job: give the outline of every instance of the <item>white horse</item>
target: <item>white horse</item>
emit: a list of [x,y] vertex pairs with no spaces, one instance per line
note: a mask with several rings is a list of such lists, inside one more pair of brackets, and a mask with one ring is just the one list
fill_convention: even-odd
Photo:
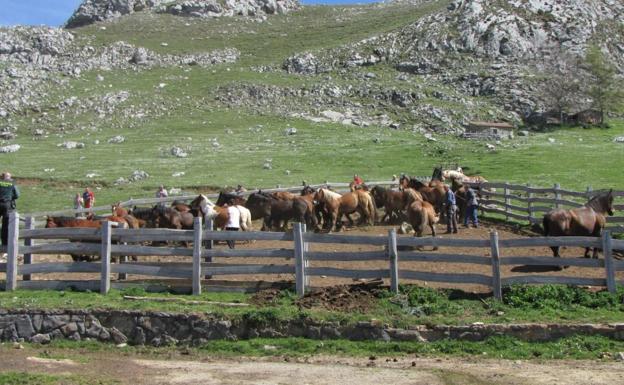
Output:
[[[192,205],[196,204],[200,209],[204,215],[204,220],[209,219],[214,220],[220,214],[220,210],[225,210],[211,202],[205,195],[201,194],[192,202]],[[240,214],[240,222],[239,224],[242,231],[253,231],[251,213],[247,208],[241,205],[236,205],[233,207],[237,208]]]

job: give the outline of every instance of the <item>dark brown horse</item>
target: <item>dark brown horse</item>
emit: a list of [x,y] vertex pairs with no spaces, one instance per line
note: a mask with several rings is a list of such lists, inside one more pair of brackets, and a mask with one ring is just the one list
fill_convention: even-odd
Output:
[[239,205],[244,206],[247,200],[242,196],[235,193],[221,191],[219,194],[218,198],[216,202],[216,206],[220,206],[221,207],[226,204],[231,205]]
[[275,198],[272,194],[260,192],[250,194],[245,206],[252,212],[252,218],[263,217],[263,231],[270,230],[275,227],[285,230],[288,224],[288,221],[292,219],[301,223],[307,223],[308,206],[306,202],[301,198],[290,200],[282,200]]
[[[591,198],[583,207],[571,209],[555,209],[545,214],[543,219],[544,235],[549,236],[590,236],[599,237],[606,223],[606,219],[605,214],[613,216],[613,193],[611,189],[609,192],[599,194]],[[554,257],[560,257],[559,252],[559,247],[551,247]],[[598,258],[598,248],[594,248],[593,253],[593,258]],[[589,252],[590,248],[586,248],[584,256],[589,259]]]
[[442,213],[443,205],[445,201],[446,192],[448,188],[445,184],[439,181],[432,181],[430,185],[426,184],[415,178],[410,178],[406,176],[402,176],[399,184],[405,188],[409,187],[414,189],[420,193],[425,201],[431,203],[438,213]]
[[392,220],[394,215],[396,219],[400,218],[401,212],[406,208],[407,202],[407,194],[403,191],[396,191],[385,188],[378,185],[373,187],[370,191],[378,208],[383,207],[385,208],[385,214],[380,221],[383,223],[386,217],[389,224]]

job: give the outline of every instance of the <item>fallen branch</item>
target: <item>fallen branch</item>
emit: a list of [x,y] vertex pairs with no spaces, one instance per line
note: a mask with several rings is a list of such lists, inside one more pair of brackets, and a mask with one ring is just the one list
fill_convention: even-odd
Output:
[[122,298],[126,300],[141,301],[166,302],[170,302],[181,303],[191,305],[216,305],[228,307],[246,307],[251,305],[245,303],[236,303],[226,302],[208,301],[192,300],[188,300],[181,298],[174,298],[154,297],[150,297],[130,296],[126,295]]

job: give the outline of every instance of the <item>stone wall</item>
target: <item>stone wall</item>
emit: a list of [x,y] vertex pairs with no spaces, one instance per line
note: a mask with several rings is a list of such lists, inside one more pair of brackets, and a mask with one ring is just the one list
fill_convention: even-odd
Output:
[[624,324],[586,324],[568,325],[546,324],[476,324],[464,326],[449,326],[443,325],[430,327],[421,325],[408,329],[394,329],[375,321],[358,323],[353,325],[340,325],[336,323],[321,323],[309,320],[273,321],[262,321],[251,319],[232,321],[199,314],[177,314],[158,312],[120,311],[74,311],[4,310],[0,312],[0,340],[5,341],[27,341],[37,343],[47,343],[54,339],[95,340],[120,344],[164,346],[169,345],[200,345],[212,340],[233,340],[257,338],[303,337],[313,339],[333,339],[395,341],[414,341],[427,342],[448,338],[475,341],[498,335],[506,335],[529,341],[546,341],[576,335],[600,335],[619,340],[624,340]]

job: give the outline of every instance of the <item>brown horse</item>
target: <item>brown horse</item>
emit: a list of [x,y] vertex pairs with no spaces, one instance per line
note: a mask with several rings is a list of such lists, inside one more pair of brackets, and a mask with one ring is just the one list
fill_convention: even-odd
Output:
[[[387,218],[388,224],[393,220],[393,215],[397,218],[399,218],[401,213],[406,207],[408,194],[404,191],[396,191],[384,188],[384,187],[378,185],[373,187],[370,191],[375,201],[375,203],[378,208],[383,207],[385,208],[385,213],[381,220],[382,223]],[[415,190],[409,189],[407,189],[413,191]]]
[[[433,206],[429,202],[410,199],[410,203],[407,208],[407,213],[409,221],[415,232],[414,237],[422,237],[425,227],[429,225],[433,237],[437,236],[436,235],[435,225],[439,222],[439,217],[436,213]],[[434,250],[438,248],[435,246]]]
[[124,218],[127,223],[129,228],[136,229],[143,227],[145,227],[145,221],[142,221],[129,214],[128,210],[122,207],[120,201],[111,206],[113,216]]
[[441,214],[445,200],[446,192],[449,188],[443,183],[436,180],[431,182],[431,186],[422,182],[415,178],[410,178],[406,176],[402,176],[400,182],[401,186],[412,188],[419,192],[422,196],[424,200],[432,204],[437,212]]
[[[605,213],[610,216],[614,215],[613,204],[613,193],[611,189],[609,192],[599,194],[593,197],[582,207],[568,210],[564,209],[558,209],[552,210],[545,214],[543,219],[544,233],[545,236],[590,236],[599,237],[606,224],[606,220]],[[551,247],[554,257],[560,257],[559,252],[559,247]],[[593,258],[598,258],[598,248],[594,248],[593,253]],[[586,247],[584,257],[589,259],[589,252],[590,248]]]
[[370,194],[366,191],[358,190],[341,195],[328,189],[320,188],[315,195],[315,200],[322,203],[329,216],[327,226],[330,232],[335,229],[337,221],[341,219],[342,215],[346,215],[351,225],[355,224],[350,215],[355,212],[359,214],[361,223],[368,222],[373,225],[376,215],[374,200]]
[[180,201],[173,201],[171,205],[171,208],[176,210],[179,212],[186,212],[191,210],[191,206],[190,205]]
[[276,199],[281,200],[293,200],[297,198],[298,197],[297,195],[287,191],[281,191],[277,192],[273,192],[271,195]]
[[263,218],[263,231],[269,231],[276,227],[285,231],[289,220],[295,220],[301,223],[308,223],[308,205],[305,200],[295,195],[296,199],[277,199],[273,194],[261,192],[251,193],[247,201],[246,206],[252,214],[252,217],[259,217]]

